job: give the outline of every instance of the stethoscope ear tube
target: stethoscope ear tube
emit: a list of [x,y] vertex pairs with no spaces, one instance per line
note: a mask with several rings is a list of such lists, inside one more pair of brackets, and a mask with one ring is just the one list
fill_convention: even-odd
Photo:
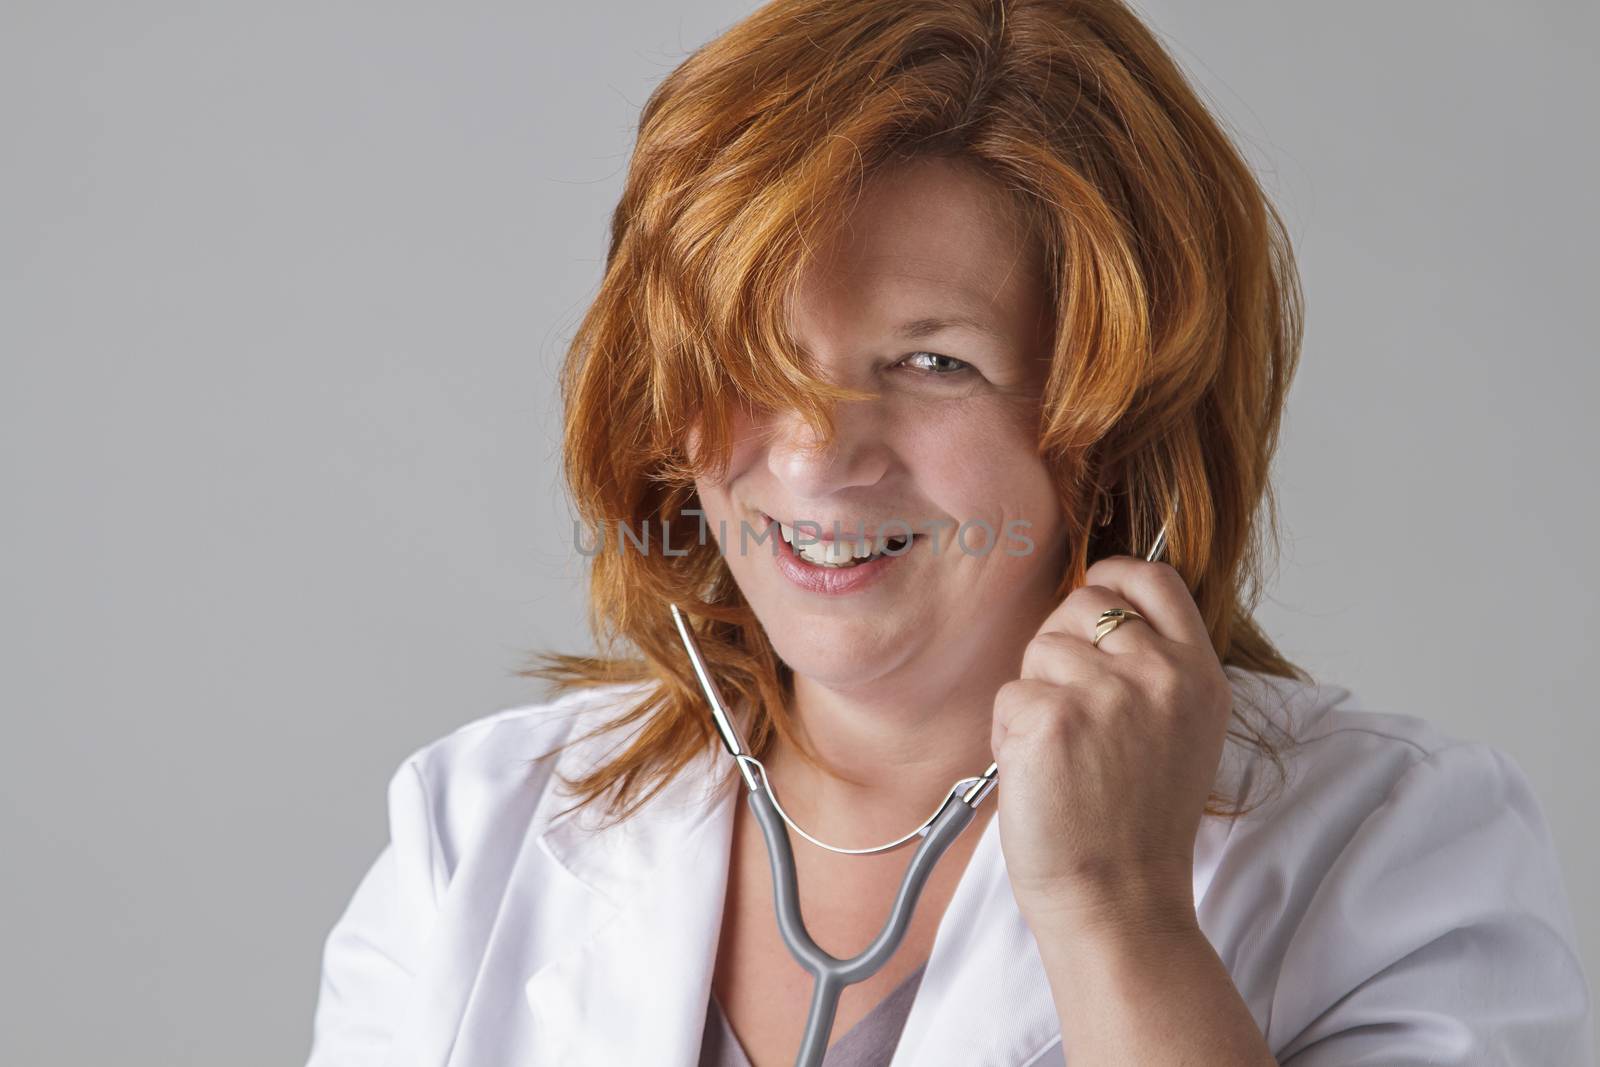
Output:
[[818,1067],[824,1059],[840,996],[845,986],[862,981],[876,973],[900,946],[926,881],[941,856],[974,818],[976,808],[960,802],[947,802],[935,818],[909,861],[885,925],[870,945],[856,956],[841,960],[817,946],[804,925],[798,894],[798,876],[785,822],[776,809],[771,795],[763,787],[748,792],[746,801],[763,832],[769,852],[778,925],[791,954],[814,977],[813,992],[804,1034],[794,1067]]
[[[996,784],[998,768],[997,762],[992,762],[961,797],[964,804],[974,808],[986,797]],[[1145,558],[1148,563],[1161,559],[1166,549],[1169,523],[1164,523]]]

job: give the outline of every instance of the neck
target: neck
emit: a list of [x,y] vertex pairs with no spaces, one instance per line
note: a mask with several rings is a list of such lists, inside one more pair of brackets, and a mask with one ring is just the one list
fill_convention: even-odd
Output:
[[807,763],[794,746],[778,738],[763,760],[779,803],[807,832],[832,845],[845,848],[871,847],[899,838],[929,818],[958,780],[979,776],[994,759],[990,743],[994,697],[1001,686],[1020,675],[1022,651],[1043,618],[1019,620],[1013,632],[990,632],[989,654],[976,666],[966,662],[938,672],[921,663],[908,663],[899,671],[858,689],[835,689],[796,673],[793,698],[794,720],[822,760],[820,768]]

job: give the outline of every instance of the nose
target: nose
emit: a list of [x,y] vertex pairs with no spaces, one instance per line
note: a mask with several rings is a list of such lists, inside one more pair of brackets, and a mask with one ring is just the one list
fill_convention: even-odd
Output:
[[875,401],[840,401],[835,408],[835,439],[825,445],[798,414],[773,415],[768,448],[769,469],[791,494],[792,501],[823,499],[849,488],[879,484],[890,468],[892,452],[883,436],[884,415]]

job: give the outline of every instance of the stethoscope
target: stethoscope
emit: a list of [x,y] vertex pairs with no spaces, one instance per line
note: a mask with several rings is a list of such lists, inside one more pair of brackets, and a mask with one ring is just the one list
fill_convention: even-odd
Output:
[[[806,1027],[794,1067],[818,1067],[823,1061],[842,989],[873,976],[899,947],[926,882],[938,860],[973,819],[979,805],[995,786],[998,766],[993,761],[982,774],[956,781],[933,814],[915,829],[894,841],[871,848],[845,849],[822,842],[795,823],[778,802],[761,761],[749,754],[694,640],[689,624],[675,603],[670,605],[671,613],[705,696],[723,745],[736,762],[748,790],[746,801],[762,830],[771,863],[778,926],[791,954],[813,977],[813,990]],[[806,929],[799,904],[797,871],[785,825],[818,847],[843,855],[867,855],[895,849],[917,837],[922,838],[906,869],[886,923],[877,936],[860,954],[841,960],[818,947]],[[1163,525],[1145,559],[1154,562],[1165,550],[1168,526]]]

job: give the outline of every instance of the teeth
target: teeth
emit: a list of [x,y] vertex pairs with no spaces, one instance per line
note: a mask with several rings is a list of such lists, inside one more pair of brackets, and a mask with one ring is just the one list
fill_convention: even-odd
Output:
[[780,533],[784,541],[794,547],[797,555],[816,565],[837,567],[854,565],[856,561],[865,560],[882,554],[890,541],[903,542],[903,536],[880,536],[872,541],[853,541],[841,539],[829,541],[813,541],[814,531],[809,525],[804,532],[808,543],[795,545],[796,529],[779,521]]

